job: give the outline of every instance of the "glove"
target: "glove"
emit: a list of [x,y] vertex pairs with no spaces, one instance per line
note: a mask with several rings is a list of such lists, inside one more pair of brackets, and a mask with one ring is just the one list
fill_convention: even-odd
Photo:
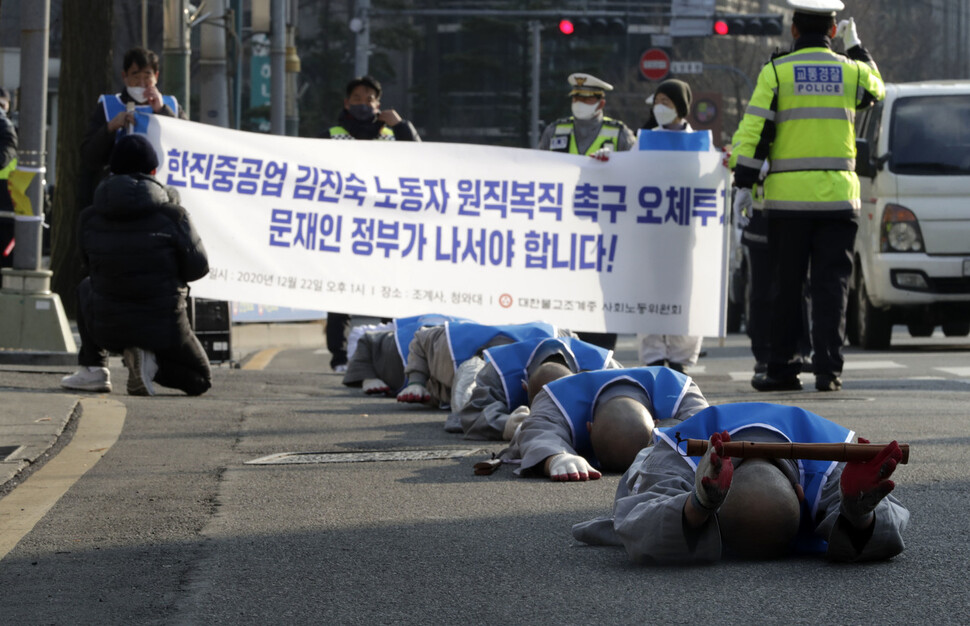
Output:
[[390,390],[389,386],[382,380],[374,378],[367,378],[362,383],[362,389],[365,394],[370,395],[388,394]]
[[861,44],[853,17],[845,20],[841,20],[838,24],[836,33],[836,37],[842,37],[846,52],[853,47],[862,45]]
[[[840,477],[841,497],[841,512],[854,526],[861,527],[868,525],[871,514],[880,501],[894,489],[894,482],[888,479],[902,459],[902,453],[896,441],[892,441],[883,448],[875,458],[865,462],[850,462],[846,464]],[[859,443],[869,443],[867,439],[859,438]]]
[[750,211],[753,206],[752,190],[748,188],[736,188],[735,191],[733,207],[733,214],[736,220],[736,224],[742,229],[746,227],[750,220]]
[[518,427],[530,413],[530,407],[526,405],[523,405],[516,408],[509,416],[504,427],[503,434],[503,439],[510,442]]
[[605,145],[592,154],[591,157],[604,162],[609,161],[610,156],[609,156],[612,151],[612,144],[605,144]]
[[723,457],[723,442],[730,442],[730,435],[724,431],[720,433],[714,433],[710,438],[707,450],[698,465],[695,476],[694,502],[704,510],[710,512],[714,511],[723,503],[731,484],[734,468],[730,457]]
[[428,403],[431,399],[430,394],[423,385],[414,383],[406,386],[403,390],[398,393],[396,398],[398,402],[417,403]]
[[548,467],[548,473],[551,479],[555,481],[583,481],[599,479],[602,473],[595,469],[582,457],[568,453],[561,453],[554,456],[547,461]]

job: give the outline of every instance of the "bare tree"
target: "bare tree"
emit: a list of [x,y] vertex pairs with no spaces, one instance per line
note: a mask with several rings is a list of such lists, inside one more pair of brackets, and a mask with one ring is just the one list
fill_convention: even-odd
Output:
[[107,92],[113,81],[113,0],[75,0],[63,3],[63,20],[62,53],[59,91],[56,186],[53,197],[51,245],[52,289],[60,296],[68,316],[73,318],[76,313],[75,290],[82,276],[77,241],[77,222],[79,213],[84,207],[78,206],[77,187],[81,169],[80,145],[99,95]]

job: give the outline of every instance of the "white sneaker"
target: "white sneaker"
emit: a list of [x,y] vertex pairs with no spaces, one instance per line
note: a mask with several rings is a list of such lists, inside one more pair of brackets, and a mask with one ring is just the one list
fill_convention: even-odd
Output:
[[334,374],[335,373],[346,373],[348,368],[349,367],[345,364],[340,364],[342,365],[337,365],[333,367]]
[[96,366],[81,366],[77,372],[71,375],[62,378],[60,384],[64,389],[101,392],[111,392],[112,388],[110,380],[110,373],[107,368]]
[[134,347],[125,349],[123,353],[123,361],[129,372],[127,383],[127,391],[129,395],[140,396],[155,396],[155,391],[152,382],[159,368],[153,352]]

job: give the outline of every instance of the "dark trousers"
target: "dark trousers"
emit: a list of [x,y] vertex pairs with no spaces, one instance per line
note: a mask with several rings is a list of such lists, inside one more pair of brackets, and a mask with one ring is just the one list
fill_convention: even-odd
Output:
[[853,259],[854,242],[858,224],[854,219],[820,218],[769,218],[768,223],[769,260],[773,269],[770,335],[770,355],[767,374],[773,378],[786,379],[796,376],[800,370],[798,346],[804,327],[802,318],[803,286],[806,274],[810,271],[811,327],[812,346],[814,350],[813,367],[816,376],[839,376],[844,363],[842,350],[845,339],[845,317]]
[[348,361],[347,348],[347,337],[350,325],[350,315],[343,313],[336,313],[328,312],[327,316],[326,331],[326,341],[328,350],[332,355],[330,363],[331,368],[341,365],[346,365]]
[[[164,350],[153,350],[158,366],[158,370],[153,381],[164,387],[178,389],[189,395],[199,395],[211,388],[211,369],[207,354],[192,329],[185,311],[179,312],[176,320],[177,332],[177,339],[172,346]],[[100,346],[113,344],[109,338],[94,338],[88,322],[92,297],[90,278],[84,278],[78,288],[77,324],[81,342],[78,357],[79,366],[107,367],[109,352]]]
[[[752,354],[758,364],[766,365],[770,359],[770,330],[773,268],[768,247],[768,228],[767,219],[763,217],[761,211],[756,211],[745,230],[742,240],[748,251],[749,285],[746,325],[746,333],[751,341]],[[811,359],[812,347],[810,332],[811,324],[811,303],[809,286],[807,279],[802,289],[802,331],[799,337],[797,352],[801,361],[807,363]]]

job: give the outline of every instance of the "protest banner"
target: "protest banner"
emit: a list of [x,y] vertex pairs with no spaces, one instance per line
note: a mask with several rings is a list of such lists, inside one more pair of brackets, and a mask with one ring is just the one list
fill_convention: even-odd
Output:
[[209,252],[211,272],[192,286],[194,296],[385,317],[401,317],[432,312],[462,316],[484,323],[501,324],[542,320],[574,330],[707,335],[721,335],[725,304],[725,197],[728,179],[718,151],[637,151],[614,153],[607,163],[582,156],[523,149],[463,144],[326,140],[250,133],[149,115],[147,133],[160,154],[159,180],[177,189]]

